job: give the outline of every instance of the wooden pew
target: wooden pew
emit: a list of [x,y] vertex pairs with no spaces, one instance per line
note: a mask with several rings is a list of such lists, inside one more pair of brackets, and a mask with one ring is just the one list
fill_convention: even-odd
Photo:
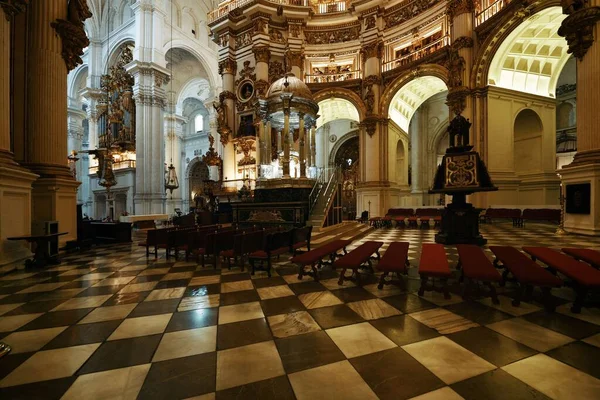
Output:
[[[327,258],[329,264],[332,264],[338,256],[338,251],[342,250],[344,254],[347,254],[345,247],[351,243],[351,240],[334,240],[307,252],[296,256],[291,259],[291,262],[297,265],[299,269],[298,279],[301,280],[305,274],[312,276],[315,281],[319,280],[318,270],[324,265],[323,259]],[[311,266],[311,271],[305,271],[306,266]]]
[[[339,285],[343,285],[344,280],[355,280],[357,285],[360,285],[360,275],[358,270],[363,264],[367,263],[369,268],[373,271],[371,260],[371,255],[376,254],[376,260],[380,259],[379,249],[383,244],[383,242],[375,241],[367,241],[334,262],[333,267],[342,269],[338,283]],[[345,277],[345,272],[349,269],[353,271],[353,275],[349,278]]]
[[572,313],[580,313],[588,291],[600,289],[600,271],[583,262],[577,260],[550,248],[542,247],[523,247],[523,250],[530,255],[533,261],[539,260],[548,266],[548,269],[555,274],[558,272],[568,278],[576,293],[576,299],[571,309]]
[[583,261],[589,264],[598,269],[600,269],[600,252],[592,249],[570,248],[562,248],[563,252],[578,260]]
[[291,236],[290,247],[290,252],[294,256],[296,255],[299,249],[303,247],[307,247],[307,251],[310,251],[311,234],[314,227],[310,226],[299,228],[294,228]]
[[384,284],[396,283],[391,280],[386,280],[390,273],[395,273],[398,278],[398,282],[404,283],[403,287],[407,287],[404,282],[400,277],[399,274],[407,274],[408,269],[410,266],[408,259],[409,242],[392,242],[377,265],[377,269],[383,272],[378,285],[378,289],[383,289]]
[[[248,255],[249,262],[252,268],[251,275],[255,274],[256,269],[264,269],[262,265],[265,260],[267,264],[266,270],[269,278],[271,275],[271,261],[273,257],[289,252],[289,246],[291,238],[292,230],[287,231],[277,232],[271,233],[266,235],[264,248],[262,250],[254,251]],[[256,266],[256,261],[261,261],[261,268]]]

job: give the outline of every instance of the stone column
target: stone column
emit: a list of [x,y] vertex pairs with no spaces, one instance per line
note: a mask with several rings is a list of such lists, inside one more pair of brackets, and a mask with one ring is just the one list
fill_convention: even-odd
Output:
[[165,56],[161,51],[163,44],[162,32],[166,13],[149,0],[140,0],[132,6],[135,14],[135,28],[137,40],[133,53],[134,60],[125,68],[135,79],[133,94],[136,101],[136,182],[134,202],[134,215],[161,214],[165,212],[165,203],[166,197],[164,185],[164,114],[166,102],[165,86],[169,81],[169,73],[165,66]]
[[220,100],[225,110],[227,126],[223,127],[219,127],[220,131],[220,140],[223,145],[223,154],[221,155],[223,159],[223,180],[232,180],[236,179],[236,171],[235,152],[232,140],[233,138],[233,130],[235,126],[235,95],[234,80],[237,69],[237,65],[235,59],[227,58],[219,63],[219,71],[223,80],[223,91],[220,95]]
[[306,165],[305,142],[305,123],[303,114],[299,114],[299,150],[300,172],[300,178],[306,178]]
[[27,54],[27,72],[28,76],[27,95],[27,138],[25,148],[25,164],[40,177],[33,185],[32,222],[58,221],[60,231],[69,233],[60,239],[61,243],[75,239],[77,235],[76,214],[76,192],[79,185],[72,176],[66,162],[67,152],[67,65],[63,56],[63,42],[68,36],[61,37],[52,25],[58,21],[67,19],[67,0],[58,0],[50,2],[31,2],[28,9],[29,19]]
[[5,8],[4,12],[0,11],[0,271],[7,271],[15,267],[22,268],[23,260],[31,255],[27,245],[21,242],[11,241],[6,240],[7,237],[27,235],[31,233],[31,225],[32,183],[38,176],[15,163],[11,141],[12,127],[11,98],[11,64],[11,25],[14,21],[14,14],[25,9],[25,3],[21,2],[21,9],[11,9]]
[[314,167],[316,166],[316,123],[312,125],[311,131],[310,154],[311,162],[311,166]]
[[[68,144],[67,151],[69,155],[72,151],[81,152],[83,149],[83,120],[87,117],[86,113],[79,107],[76,106],[79,104],[73,104],[73,106],[68,108]],[[87,174],[81,167],[82,163],[78,161],[75,166],[77,175],[75,178],[82,183]],[[83,185],[77,189],[77,200],[78,204],[83,203],[85,194],[83,192]],[[77,157],[81,160],[81,155]]]
[[[600,0],[591,0],[580,8],[574,9],[575,5],[563,10],[568,15],[558,32],[561,36],[565,37],[569,45],[569,50],[577,59],[577,151],[573,163],[564,167],[559,171],[562,180],[563,194],[567,194],[570,185],[581,184],[590,185],[590,212],[581,214],[565,213],[564,227],[567,232],[600,236],[600,137],[597,130],[600,125],[600,116],[597,110],[598,94],[600,90],[600,44],[599,40],[600,30]],[[583,201],[587,201],[585,187],[573,186],[573,191],[584,197]],[[574,202],[572,198],[566,197],[566,207],[568,208]]]
[[282,160],[283,174],[283,178],[290,178],[290,137],[291,133],[289,128],[290,114],[290,109],[284,109],[284,126],[282,131],[283,155]]
[[304,80],[303,71],[303,55],[301,51],[292,51],[288,53],[288,62],[290,63],[289,67],[291,72],[299,79]]
[[185,118],[179,115],[169,115],[165,117],[166,132],[165,137],[165,161],[167,165],[173,164],[178,178],[180,187],[176,189],[171,193],[167,190],[166,212],[169,214],[174,214],[174,208],[182,208],[182,186],[183,172],[181,168],[181,144],[183,133],[183,127],[186,122]]

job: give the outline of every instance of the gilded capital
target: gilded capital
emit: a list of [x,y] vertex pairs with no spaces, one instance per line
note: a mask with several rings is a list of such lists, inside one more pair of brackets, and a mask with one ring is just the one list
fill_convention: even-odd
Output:
[[383,48],[383,43],[379,42],[372,42],[368,44],[363,46],[362,50],[361,50],[365,57],[365,59],[374,58],[382,58]]
[[232,59],[228,58],[218,63],[220,64],[219,65],[219,73],[220,75],[229,74],[235,75],[236,74],[237,66],[236,61]]
[[25,11],[30,0],[1,0],[0,4],[5,14],[6,18],[9,22],[11,18],[20,13]]
[[253,52],[257,63],[260,62],[268,63],[270,60],[270,51],[268,46],[258,46],[253,48]]
[[287,55],[290,67],[297,67],[302,68],[302,64],[303,56],[301,52],[289,52],[288,55]]
[[475,7],[474,0],[449,0],[447,4],[447,13],[451,18],[455,18],[465,13],[474,13]]

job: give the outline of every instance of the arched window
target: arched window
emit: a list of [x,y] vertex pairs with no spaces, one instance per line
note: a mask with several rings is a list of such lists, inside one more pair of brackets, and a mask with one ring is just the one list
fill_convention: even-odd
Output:
[[195,132],[199,132],[203,130],[203,117],[201,114],[197,114],[195,118],[195,122],[194,124],[195,128]]

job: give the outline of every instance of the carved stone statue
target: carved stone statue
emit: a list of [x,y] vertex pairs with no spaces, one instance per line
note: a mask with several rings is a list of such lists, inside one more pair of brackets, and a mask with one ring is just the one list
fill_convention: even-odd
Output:
[[449,72],[449,77],[448,84],[449,88],[453,88],[463,86],[463,81],[462,77],[465,66],[465,61],[463,57],[461,57],[456,49],[450,49],[449,52],[448,68]]
[[465,118],[461,115],[457,115],[450,123],[447,130],[449,135],[450,146],[451,148],[460,147],[465,147],[469,145],[469,132],[471,125],[468,119]]

